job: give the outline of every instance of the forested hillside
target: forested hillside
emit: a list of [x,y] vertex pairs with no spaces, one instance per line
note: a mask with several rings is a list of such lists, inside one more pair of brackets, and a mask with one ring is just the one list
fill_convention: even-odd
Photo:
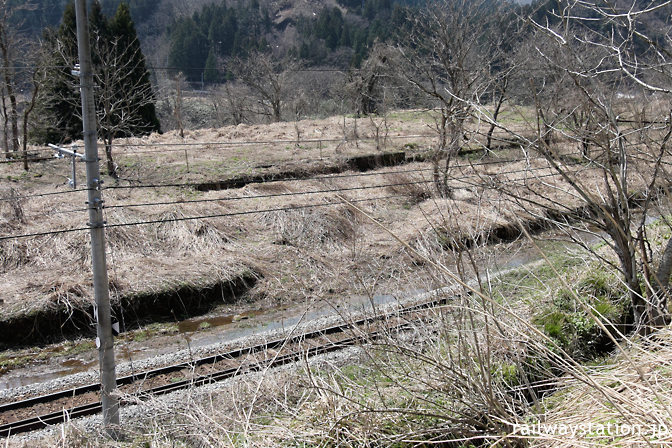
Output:
[[[155,65],[168,65],[185,74],[189,80],[214,82],[226,79],[228,71],[215,69],[223,60],[231,56],[245,57],[251,51],[273,52],[273,56],[299,58],[304,64],[337,67],[359,66],[373,43],[390,39],[406,20],[407,8],[416,6],[421,0],[338,0],[301,2],[260,0],[244,1],[221,1],[199,0],[187,3],[173,0],[126,0],[138,33],[138,37],[145,51],[155,55],[152,61]],[[57,28],[61,22],[68,0],[33,0],[28,3],[17,0],[9,0],[8,7],[18,9],[12,16],[12,23],[18,32],[32,39],[42,37],[46,28]],[[122,0],[102,0],[100,4],[104,15],[109,16],[114,14]]]
[[[28,7],[14,14],[12,19],[15,26],[32,36],[39,36],[43,31],[45,27],[56,27],[60,23],[69,0],[33,0],[29,1],[19,0],[10,0],[6,3],[9,9],[21,6]],[[162,0],[125,0],[129,7],[133,18],[136,22],[141,23],[146,22],[163,2]],[[122,0],[105,0],[101,2],[103,14],[110,16],[114,14]]]
[[277,58],[289,57],[300,60],[303,64],[345,68],[352,66],[358,67],[375,41],[385,41],[393,37],[396,30],[403,28],[409,8],[418,3],[412,0],[342,0],[312,5],[302,5],[285,2],[280,8],[275,4],[254,0],[250,2],[239,2],[227,7],[226,2],[206,5],[191,15],[177,18],[168,31],[170,46],[168,62],[171,67],[186,74],[190,81],[199,81],[202,75],[206,81],[219,81],[232,75],[225,70],[219,70],[223,60],[232,56],[244,57],[251,52],[256,51],[271,53]]
[[[438,2],[428,9],[426,0],[127,0],[128,27],[135,45],[128,46],[124,58],[135,61],[142,79],[142,102],[152,103],[163,130],[201,127],[250,122],[277,121],[343,113],[370,114],[393,108],[434,107],[439,96],[427,93],[424,79],[414,83],[415,70],[437,51],[436,44],[444,45],[448,54],[474,53],[474,45],[488,47],[472,61],[468,58],[454,63],[466,64],[476,77],[487,58],[487,69],[477,81],[496,77],[475,94],[503,100],[515,96],[529,81],[530,74],[519,71],[530,64],[523,60],[534,41],[523,17],[539,24],[555,24],[555,12],[563,10],[560,0],[540,0],[526,7],[500,0]],[[75,39],[72,25],[66,34],[67,7],[73,0],[3,0],[10,32],[0,37],[8,50],[2,58],[6,73],[2,88],[4,129],[11,129],[13,148],[19,148],[19,114],[24,114],[26,140],[38,142],[76,139],[79,126],[53,132],[66,119],[76,122],[77,103],[70,98],[75,90],[69,68],[76,63],[74,50],[69,56],[63,50],[66,41]],[[465,45],[464,24],[445,25],[455,36],[445,39],[420,19],[454,3],[465,6],[484,30],[480,41]],[[655,42],[664,41],[663,25],[671,7],[652,8],[649,15],[638,17],[644,33]],[[211,91],[209,109],[187,111],[190,105],[181,101],[184,91]],[[123,0],[92,0],[89,9],[108,19],[118,12]],[[115,69],[110,57],[113,50],[95,46],[101,52],[99,76]],[[575,33],[588,32],[602,23],[592,19],[578,25]],[[448,78],[456,73],[447,59],[448,67],[428,68],[427,74],[448,73]],[[644,51],[651,43],[635,36],[628,44]],[[64,82],[55,89],[53,67],[59,67]],[[473,85],[473,79],[440,79],[441,82]],[[135,125],[110,133],[114,137],[135,132]],[[546,74],[537,72],[539,85],[546,85]],[[153,117],[146,125],[155,130],[160,128]],[[434,23],[445,24],[456,18],[450,15]],[[407,60],[409,52],[420,52],[415,60]],[[64,99],[68,107],[53,106]],[[115,79],[123,79],[123,73],[116,73]],[[99,42],[115,41],[108,36]],[[420,90],[408,88],[409,82]]]
[[[232,77],[225,64],[230,57],[246,58],[249,53],[259,51],[272,54],[275,59],[291,58],[300,61],[302,65],[338,68],[359,67],[376,41],[389,42],[403,29],[414,8],[420,6],[425,0],[328,0],[324,1],[224,0],[195,0],[187,2],[175,0],[126,0],[138,33],[138,37],[151,65],[172,68],[174,73],[183,72],[189,81],[220,82]],[[58,28],[69,0],[7,0],[8,9],[16,9],[10,20],[19,33],[32,39],[42,37],[46,27]],[[531,16],[543,21],[548,12],[559,7],[557,0],[544,0],[527,7],[522,16],[536,10]],[[107,16],[113,16],[122,0],[101,0],[102,13]],[[651,23],[651,30],[658,28],[656,23]],[[492,1],[493,6],[501,1]]]

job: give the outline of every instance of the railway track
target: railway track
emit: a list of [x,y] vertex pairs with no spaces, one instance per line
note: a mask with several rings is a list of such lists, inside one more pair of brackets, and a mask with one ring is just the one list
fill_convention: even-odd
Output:
[[[454,295],[418,304],[376,316],[271,341],[187,362],[167,366],[118,378],[117,386],[124,396],[132,396],[132,400],[122,400],[121,405],[150,397],[217,382],[243,374],[285,365],[305,358],[336,351],[377,338],[384,334],[402,331],[421,319],[421,312],[447,303]],[[0,438],[36,430],[75,418],[97,414],[103,409],[99,399],[100,383],[95,383],[0,405]]]

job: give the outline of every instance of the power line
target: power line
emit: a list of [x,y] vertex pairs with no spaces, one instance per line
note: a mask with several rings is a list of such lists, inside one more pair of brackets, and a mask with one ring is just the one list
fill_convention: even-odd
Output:
[[253,199],[295,196],[317,194],[336,193],[341,192],[374,189],[391,187],[415,185],[430,183],[431,181],[427,180],[419,181],[379,185],[330,189],[314,190],[302,192],[271,193],[269,194],[237,197],[215,198],[188,200],[184,200],[160,202],[149,203],[127,204],[118,204],[104,207],[108,209],[119,208],[145,207],[149,206],[166,205],[185,204],[232,201]]
[[[110,228],[125,227],[176,222],[194,220],[239,216],[273,212],[298,210],[337,205],[346,204],[345,200],[335,202],[311,204],[298,206],[273,208],[267,209],[205,215],[182,217],[178,217],[167,219],[162,219],[132,222],[130,223],[119,223],[105,224],[103,228]],[[37,232],[24,234],[0,236],[0,241],[61,234],[83,231],[89,231],[90,227],[81,227],[79,228],[65,229],[43,232]],[[404,197],[404,195],[394,195],[389,196],[352,200],[348,202],[364,202],[393,199],[400,197]]]
[[[104,228],[114,228],[185,221],[194,220],[248,215],[284,211],[290,211],[336,205],[348,203],[344,201],[333,202],[301,205],[302,206],[282,207],[258,210],[251,210],[235,212],[172,218],[168,219],[163,219],[140,221],[128,223],[121,223],[105,224]],[[33,237],[53,235],[91,230],[88,226],[80,228],[63,229],[45,232],[38,232],[25,234],[15,235],[0,236],[0,241]],[[361,202],[392,199],[406,196],[404,195],[392,195],[390,196],[352,200],[348,202]],[[497,183],[498,187],[513,185],[522,180],[527,180],[530,178],[526,176],[520,178],[512,179]],[[483,184],[478,184],[463,177],[459,178],[452,176],[448,180],[461,182],[473,186],[483,186]],[[559,173],[554,172],[541,175],[535,176],[532,179],[537,179],[560,176]],[[552,169],[549,167],[536,167],[522,172],[527,174],[531,171],[546,169]],[[516,173],[520,173],[520,170],[510,172],[496,173],[498,175]],[[479,177],[477,173],[472,176]],[[417,183],[427,183],[427,181]]]
[[[339,174],[308,177],[301,177],[265,180],[264,183],[271,183],[289,181],[307,181],[362,177],[382,175],[413,173],[432,170],[426,167],[421,169],[401,170],[394,171],[345,174]],[[122,185],[105,187],[103,190],[154,188],[193,188],[204,184],[202,183],[176,183],[172,184],[159,184],[137,185]],[[75,190],[68,190],[53,192],[10,197],[0,197],[0,202],[21,199],[28,199],[47,196],[76,193],[86,191],[89,189],[77,189]],[[221,182],[228,182],[226,180]]]
[[[118,223],[108,224],[104,227],[109,228],[165,223],[185,221],[200,219],[205,219],[247,215],[265,213],[284,211],[290,211],[306,209],[329,206],[347,204],[345,201],[339,201],[326,203],[311,204],[289,207],[283,207],[267,209],[215,214],[186,217],[180,217],[168,219],[163,219],[143,221],[128,223]],[[379,200],[387,200],[402,197],[405,195],[394,195],[389,196],[352,200],[348,202],[367,202]]]
[[[19,158],[21,159],[10,159],[0,160],[0,164],[23,163],[23,158]],[[51,160],[54,158],[52,157],[47,157],[31,158],[29,157],[28,161],[31,162],[46,161]],[[48,150],[43,148],[39,148],[35,149],[32,149],[31,152],[34,153],[39,151],[43,152]]]
[[[277,74],[289,72],[294,73],[342,73],[344,74],[362,72],[363,68],[349,67],[347,68],[302,68],[288,69],[278,72],[273,72],[273,74]],[[147,71],[166,72],[176,72],[185,71],[200,72],[225,71],[226,67],[215,68],[201,67],[182,67],[172,66],[146,65]],[[72,65],[27,65],[20,66],[10,66],[6,67],[7,70],[18,71],[23,71],[41,69],[59,69],[68,70],[72,69]],[[535,72],[548,73],[553,71],[544,67],[529,67],[520,71],[524,73],[529,72]],[[478,69],[464,69],[468,72],[476,72],[481,71]],[[224,83],[206,83],[209,84],[226,84]],[[200,84],[200,80],[194,83]]]
[[[328,203],[310,204],[298,206],[245,211],[183,217],[178,217],[167,219],[150,220],[127,223],[116,223],[103,225],[106,228],[124,227],[185,221],[201,219],[206,219],[239,216],[284,211],[289,211],[321,207],[345,204],[348,202],[342,201]],[[25,234],[15,235],[0,236],[0,241],[15,239],[54,235],[90,230],[89,226],[79,228],[63,229],[45,232],[38,232]],[[393,199],[396,198],[405,197],[405,195],[392,195],[388,196],[362,199],[354,200],[350,200],[351,203]],[[513,185],[518,181],[528,179],[525,176],[524,178],[510,179],[505,182],[498,182],[497,187]],[[484,185],[470,182],[464,178],[451,177],[450,180],[461,182],[473,186],[482,186]],[[549,177],[559,176],[559,173],[551,173],[534,177],[534,179]]]
[[[146,65],[147,71],[202,71],[206,72],[217,71],[223,71],[225,68],[192,67],[161,66],[155,65]],[[282,72],[294,72],[298,73],[305,72],[336,72],[340,73],[357,72],[361,71],[363,69],[351,67],[342,69],[336,68],[309,68],[287,69]],[[7,70],[22,71],[40,69],[59,69],[68,70],[72,69],[72,65],[25,65],[21,66],[10,66],[6,67]]]
[[[418,168],[418,169],[387,171],[382,172],[378,171],[372,171],[364,173],[344,174],[335,174],[305,177],[286,177],[274,178],[269,174],[270,179],[256,180],[250,180],[249,184],[256,183],[273,183],[282,182],[323,180],[345,178],[365,177],[370,176],[399,174],[432,171],[434,168]],[[198,183],[149,184],[145,185],[123,185],[106,187],[104,190],[145,188],[157,188],[172,187],[197,188],[203,185],[220,183],[224,184],[238,179],[234,177],[217,181],[206,181]],[[487,161],[463,164],[451,165],[448,169],[472,168],[470,167],[497,165],[502,164],[521,162],[527,159],[507,159],[491,161]],[[566,156],[577,155],[580,153],[571,153]]]
[[[348,142],[361,142],[376,141],[375,137],[360,138],[355,139],[339,138],[305,139],[291,139],[258,141],[229,141],[207,142],[196,142],[190,143],[186,142],[178,143],[143,143],[139,144],[129,143],[120,143],[109,145],[113,147],[147,147],[202,146],[238,146],[261,145],[284,144],[325,143]],[[429,134],[419,134],[415,135],[387,136],[378,139],[385,139],[389,140],[398,139],[423,138],[433,138],[437,135]],[[138,151],[133,154],[151,153],[156,151]],[[182,151],[182,149],[177,149],[174,151]]]
[[26,219],[31,220],[42,218],[46,216],[71,214],[84,212],[88,211],[88,208],[79,208],[81,209],[59,210],[54,210],[48,211],[38,214],[33,214],[26,217]]
[[[298,181],[310,181],[336,179],[364,177],[370,176],[385,175],[400,174],[431,171],[431,168],[423,168],[419,169],[403,170],[380,172],[373,171],[364,173],[342,174],[325,175],[305,177],[271,178],[258,181],[251,181],[247,184],[260,183],[272,183]],[[224,183],[237,180],[237,178],[232,178],[226,179],[219,181],[207,181],[200,183],[186,183],[164,184],[128,185],[123,185],[107,187],[103,190],[127,189],[177,187],[186,188],[197,188],[200,186],[209,184]]]
[[[433,180],[417,181],[365,186],[315,190],[300,192],[270,193],[268,194],[234,197],[209,198],[189,200],[182,200],[159,202],[128,204],[118,204],[106,206],[107,209],[120,208],[146,207],[151,206],[185,204],[235,201],[253,199],[298,196],[305,195],[333,193],[393,187],[415,185],[431,183]],[[551,167],[537,167],[522,171],[527,173],[551,169]],[[493,174],[497,176],[520,173],[522,170],[514,170],[495,173]],[[474,173],[469,176],[478,177],[489,176],[489,174],[484,174]],[[451,180],[461,181],[464,177],[459,178],[452,176]],[[567,165],[574,166],[582,163],[579,162]],[[418,171],[430,171],[433,169],[429,168]],[[547,177],[544,175],[537,177]],[[552,174],[557,176],[557,173]]]
[[13,201],[19,199],[27,199],[39,197],[44,197],[63,194],[79,193],[80,192],[88,191],[90,189],[79,189],[59,191],[56,192],[40,193],[28,195],[9,197],[1,197],[0,202]]
[[[248,183],[270,183],[300,181],[309,181],[364,177],[425,172],[432,171],[432,168],[420,168],[415,169],[388,171],[372,171],[364,173],[338,174],[333,174],[305,177],[268,178],[261,181],[251,181]],[[104,187],[104,190],[127,189],[160,188],[197,188],[205,184],[221,182],[219,183],[225,183],[237,179],[231,178],[220,181],[206,181],[198,183],[175,183],[155,184],[133,185],[120,185]],[[486,161],[464,164],[452,165],[449,169],[455,169],[513,163],[524,161],[526,159],[503,159],[505,160]],[[83,191],[88,191],[88,189],[78,189],[76,190],[69,190],[11,197],[6,197],[0,198],[0,202],[21,199],[27,199],[54,195],[75,193]],[[566,156],[578,155],[581,153],[571,153]]]
[[[134,151],[130,154],[123,154],[128,156],[129,155],[171,152],[180,152],[184,150],[184,147],[205,146],[241,146],[262,145],[285,144],[323,143],[350,142],[363,142],[376,141],[375,137],[350,139],[342,138],[308,139],[289,139],[277,140],[255,141],[223,141],[209,142],[205,141],[201,142],[151,143],[114,143],[111,145],[106,145],[114,148],[135,147],[179,147],[179,149],[165,150]],[[437,136],[433,134],[418,134],[414,135],[387,136],[380,139],[395,140],[399,140],[415,138],[432,138]],[[33,148],[30,152],[45,152],[54,150],[47,148]],[[39,159],[42,160],[49,160],[52,158]]]
[[[219,202],[259,199],[265,198],[298,196],[316,194],[323,194],[393,187],[425,184],[433,182],[432,180],[417,181],[369,186],[314,190],[303,192],[291,192],[235,197],[214,198],[190,200],[184,200],[130,204],[116,204],[103,207],[107,209],[145,207],[167,205]],[[460,177],[450,176],[449,180],[465,183],[468,185],[475,186],[480,185],[473,182],[469,182],[466,177]],[[50,214],[66,214],[86,211],[89,209],[75,209],[69,210],[50,212]],[[507,182],[497,182],[497,186],[511,185],[520,180],[527,179],[527,177],[518,179],[511,179]],[[522,172],[527,173],[551,169],[550,167],[538,167],[525,170]],[[496,176],[520,173],[520,169],[513,171],[506,171],[495,173]],[[543,175],[535,176],[535,179],[547,177],[553,177],[558,175],[556,172]],[[476,172],[469,177],[484,177]],[[45,216],[45,214],[30,216],[33,218]],[[576,163],[568,166],[573,166],[581,163]]]
[[[431,171],[431,168],[424,168],[420,169],[402,170],[379,172],[374,171],[366,173],[344,174],[337,174],[307,177],[293,177],[263,180],[264,183],[323,180],[345,178],[351,178],[384,175],[399,174]],[[147,188],[197,188],[202,185],[210,183],[215,183],[219,181],[207,181],[198,183],[177,183],[138,185],[115,186],[105,187],[103,190]],[[11,197],[6,197],[0,198],[0,202],[49,196],[63,194],[69,194],[84,191],[88,191],[88,189],[79,189],[75,190],[69,190]],[[506,159],[497,161],[485,161],[451,166],[450,169],[455,169],[488,165],[494,165],[508,163],[514,163],[526,160],[524,159]],[[567,154],[566,156],[580,155],[580,152]],[[236,178],[222,180],[221,183],[225,183]],[[253,181],[249,183],[257,183]]]

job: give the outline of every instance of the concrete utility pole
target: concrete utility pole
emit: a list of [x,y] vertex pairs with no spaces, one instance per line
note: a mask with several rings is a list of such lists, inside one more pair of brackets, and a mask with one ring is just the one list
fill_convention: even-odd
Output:
[[110,435],[114,436],[116,432],[112,425],[119,425],[119,401],[110,394],[116,387],[116,378],[110,302],[105,250],[105,239],[100,176],[97,142],[96,119],[93,92],[93,77],[87,14],[85,0],[76,0],[76,16],[78,51],[80,67],[79,73],[82,104],[82,113],[88,195],[88,203],[95,305],[94,312],[97,322],[97,341],[101,379],[101,396],[104,425]]

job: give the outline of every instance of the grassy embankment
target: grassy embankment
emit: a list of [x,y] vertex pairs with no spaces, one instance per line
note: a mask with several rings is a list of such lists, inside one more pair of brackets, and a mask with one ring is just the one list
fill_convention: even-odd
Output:
[[[668,408],[672,382],[670,336],[667,329],[648,342],[634,338],[620,340],[623,352],[608,343],[595,344],[603,334],[580,305],[581,301],[595,304],[595,309],[603,311],[603,324],[615,325],[627,318],[622,305],[625,295],[616,275],[608,268],[593,261],[581,250],[552,242],[539,244],[550,262],[536,262],[490,279],[480,290],[462,296],[404,334],[390,334],[344,356],[255,375],[205,391],[193,390],[178,403],[155,399],[139,406],[148,418],[125,425],[127,439],[121,443],[103,442],[113,446],[281,446],[325,447],[348,446],[452,446],[463,447],[486,446],[645,446],[648,440],[654,446],[670,441],[670,434],[617,434],[617,427],[663,428],[672,423]],[[73,423],[66,425],[63,435],[43,441],[61,446],[77,447],[100,443],[104,440]],[[663,235],[663,225],[654,225],[652,231]],[[572,434],[560,428],[579,428]]]
[[[376,149],[372,122],[360,118],[355,132],[354,118],[333,119],[261,126],[241,126],[187,133],[183,141],[172,134],[129,140],[115,151],[122,179],[106,179],[108,189],[104,191],[108,223],[114,225],[158,220],[153,224],[108,229],[110,287],[118,314],[125,313],[124,322],[140,322],[149,308],[168,321],[210,306],[219,294],[224,301],[239,299],[241,295],[269,302],[319,299],[366,292],[349,281],[340,281],[338,273],[350,271],[353,266],[372,266],[362,277],[377,283],[381,266],[374,235],[343,205],[243,215],[249,211],[298,207],[337,202],[336,193],[308,194],[312,191],[346,189],[345,195],[354,200],[369,200],[381,219],[411,228],[410,241],[429,225],[416,222],[419,215],[425,214],[431,192],[427,184],[427,165],[422,163],[380,170],[381,175],[358,177],[346,160],[362,155],[381,153]],[[9,324],[4,334],[17,336],[10,343],[53,339],[86,328],[92,302],[87,232],[72,232],[5,241],[0,246],[2,254],[0,321]],[[2,202],[2,223],[6,234],[17,235],[83,227],[86,221],[85,192],[71,192],[61,182],[70,169],[62,159],[32,164],[27,174],[14,164],[2,164],[3,177],[10,181],[3,188],[5,198],[15,193],[19,198]],[[414,148],[412,156],[426,147],[431,138],[391,139],[395,136],[427,134],[431,118],[419,112],[404,112],[389,118],[387,150]],[[319,180],[258,183],[224,191],[202,191],[193,187],[145,188],[149,185],[185,184],[203,185],[259,177],[301,177],[325,171],[341,171],[354,177],[323,177]],[[190,219],[195,216],[232,214],[218,219]],[[389,266],[387,278],[396,270],[406,271],[406,266]],[[230,145],[231,140],[253,142],[245,145]],[[214,144],[193,145],[198,140]],[[264,143],[276,139],[285,143]],[[161,146],[179,143],[187,146]],[[80,182],[83,167],[78,166]]]

